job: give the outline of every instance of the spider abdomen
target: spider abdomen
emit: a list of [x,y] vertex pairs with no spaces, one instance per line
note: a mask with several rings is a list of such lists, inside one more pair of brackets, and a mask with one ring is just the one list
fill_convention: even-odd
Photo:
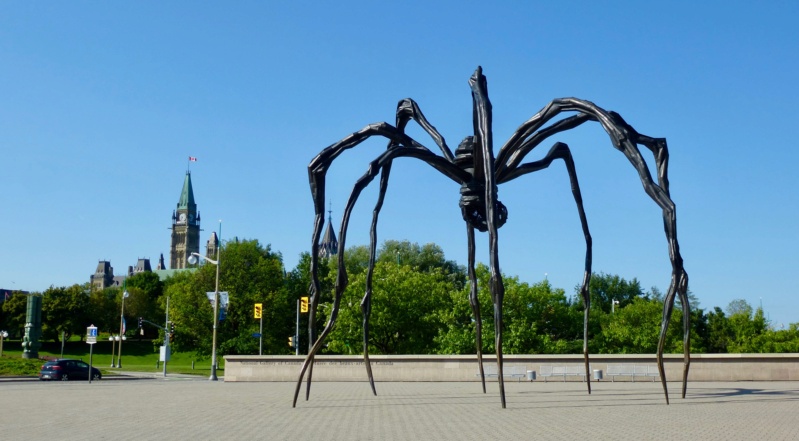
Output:
[[[459,205],[461,209],[463,218],[467,223],[481,232],[485,232],[488,230],[486,205],[485,200],[485,186],[481,183],[474,181],[462,185],[460,191],[461,195]],[[494,208],[497,214],[496,221],[496,228],[503,226],[507,220],[507,208],[497,199]]]

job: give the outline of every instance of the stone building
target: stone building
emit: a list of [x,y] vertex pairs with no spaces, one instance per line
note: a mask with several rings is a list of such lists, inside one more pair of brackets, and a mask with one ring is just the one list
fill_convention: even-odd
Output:
[[187,170],[177,207],[172,216],[172,229],[170,252],[170,269],[183,269],[188,267],[188,258],[192,253],[200,253],[200,214],[195,203],[191,179],[191,174]]
[[[190,171],[187,171],[176,208],[172,214],[170,253],[170,267],[166,267],[163,253],[161,253],[155,271],[152,269],[149,258],[139,258],[135,266],[128,266],[125,274],[115,275],[111,262],[104,260],[99,261],[95,273],[90,276],[92,289],[100,290],[114,286],[123,286],[125,278],[141,272],[155,272],[163,281],[178,270],[189,269],[188,258],[192,253],[200,253],[200,215],[194,197]],[[213,232],[207,242],[206,247],[206,256],[216,260],[218,249],[220,245],[217,233]]]

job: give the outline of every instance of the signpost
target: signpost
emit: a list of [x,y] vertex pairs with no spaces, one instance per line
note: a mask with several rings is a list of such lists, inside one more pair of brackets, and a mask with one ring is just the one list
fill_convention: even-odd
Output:
[[[263,337],[262,338],[263,330],[263,307],[262,303],[256,303],[254,306],[254,318],[259,319],[260,323],[259,333],[257,333],[257,337],[259,338],[259,355],[262,355]],[[256,335],[253,334],[254,338]]]
[[297,300],[296,325],[294,338],[290,338],[290,344],[295,350],[295,355],[299,355],[299,329],[300,313],[304,314],[309,312],[309,297],[303,296]]
[[98,332],[98,328],[91,324],[87,329],[87,335],[86,340],[90,347],[90,356],[89,363],[88,380],[90,384],[93,376],[92,373],[92,364],[93,350],[93,346],[97,341]]

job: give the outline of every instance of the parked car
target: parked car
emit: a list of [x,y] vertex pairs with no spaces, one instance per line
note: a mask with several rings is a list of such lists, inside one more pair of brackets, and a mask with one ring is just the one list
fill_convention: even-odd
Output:
[[[60,380],[64,381],[73,380],[88,380],[89,365],[83,361],[71,359],[60,359],[53,361],[49,361],[42,365],[39,375],[39,380]],[[99,369],[92,367],[92,379],[97,380],[101,379],[102,375]]]

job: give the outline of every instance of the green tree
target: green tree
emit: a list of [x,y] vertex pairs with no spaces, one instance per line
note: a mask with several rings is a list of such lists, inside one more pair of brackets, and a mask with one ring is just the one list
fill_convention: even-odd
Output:
[[[264,353],[286,353],[286,347],[283,337],[293,330],[294,302],[288,299],[283,281],[284,273],[281,255],[271,251],[269,246],[264,247],[256,240],[235,240],[224,243],[221,249],[219,273],[219,291],[228,293],[229,302],[224,319],[220,321],[217,330],[217,355],[234,354],[258,354],[258,340],[251,335],[259,330],[259,322],[253,316],[254,303],[263,304],[264,342]],[[164,308],[169,297],[169,318],[175,325],[175,337],[172,343],[174,351],[192,351],[201,357],[210,355],[212,347],[213,319],[213,308],[206,294],[215,290],[217,270],[216,264],[206,263],[195,272],[180,272],[166,281],[159,307]]]
[[746,300],[742,299],[736,299],[731,301],[728,305],[726,309],[728,316],[739,315],[746,316],[751,318],[753,311],[752,307]]
[[[24,328],[26,320],[27,295],[15,291],[11,296],[2,303],[2,309],[3,315],[0,324],[0,329],[5,330],[12,336],[18,338],[24,335]],[[39,293],[31,293],[35,295]]]
[[713,311],[707,314],[708,331],[706,341],[706,345],[708,353],[727,353],[728,348],[735,337],[728,319],[720,307],[715,307]]
[[[394,262],[379,260],[375,266],[372,296],[372,309],[370,318],[369,351],[374,354],[421,354],[432,353],[435,347],[434,338],[444,329],[438,309],[450,309],[449,301],[452,284],[440,269],[432,268],[427,272],[416,271],[408,265],[398,265]],[[362,353],[363,325],[360,303],[365,289],[365,272],[350,277],[350,283],[343,294],[336,326],[327,340],[329,353]],[[332,305],[327,303],[328,314]]]
[[[296,267],[286,274],[284,282],[285,295],[288,302],[296,304],[298,298],[310,296],[311,279],[310,274],[310,253],[304,252],[300,256]],[[332,264],[326,259],[319,260],[318,274],[321,286],[320,299],[320,304],[332,302],[333,290],[333,279],[330,275]],[[308,322],[310,314],[301,314],[299,328],[299,341],[301,354],[308,346]],[[325,312],[320,309],[316,316],[316,324],[317,336],[325,322]],[[293,332],[281,336],[286,340]]]
[[733,338],[726,350],[731,353],[757,353],[761,352],[760,345],[766,337],[760,337],[768,332],[768,323],[761,308],[752,313],[752,307],[744,300],[739,299],[732,301],[728,307],[728,312],[735,312],[729,315],[729,325],[733,335]]
[[89,296],[89,317],[91,317],[92,323],[100,330],[115,333],[119,332],[120,317],[121,307],[120,303],[121,295],[121,289],[117,287],[110,287],[103,290],[92,290]]
[[422,272],[429,272],[435,270],[440,271],[448,277],[459,289],[464,286],[466,279],[466,268],[458,265],[455,261],[447,260],[442,248],[436,244],[430,243],[420,246],[419,244],[405,241],[386,240],[380,248],[378,260],[382,262],[393,261],[399,264],[408,266]]
[[750,352],[773,353],[794,353],[799,352],[799,323],[789,324],[789,329],[779,330],[768,330],[764,333],[755,337],[752,342],[752,349],[757,349]]
[[[176,323],[176,336],[171,342],[172,350],[176,352],[194,352],[200,356],[210,356],[212,341],[212,324],[213,312],[206,295],[203,283],[197,273],[185,271],[178,272],[165,281],[164,294],[160,300],[162,309],[166,307],[166,299],[170,298],[169,310],[170,320]],[[157,345],[163,344],[163,332],[159,332],[160,338],[153,343]]]
[[89,304],[88,286],[75,284],[69,287],[51,287],[44,291],[42,301],[42,318],[43,326],[42,333],[43,339],[51,339],[56,342],[63,332],[67,340],[73,335],[80,335],[82,340],[85,332],[85,328],[91,324],[88,316]]
[[[582,312],[575,312],[563,289],[555,289],[546,281],[531,285],[519,281],[517,277],[503,277],[505,292],[503,307],[503,352],[509,354],[546,353],[567,353],[580,351],[582,347]],[[469,287],[452,293],[452,309],[440,311],[447,326],[436,339],[439,353],[471,354],[476,352],[475,337],[475,324],[471,307],[468,299]],[[482,328],[483,353],[491,353],[495,351],[494,341],[495,331],[494,309],[488,284],[490,276],[488,266],[479,263],[476,268]]]
[[[597,274],[593,273],[589,286],[592,314],[595,311],[601,311],[605,313],[609,313],[614,309],[612,305],[614,300],[618,302],[616,307],[623,307],[638,298],[643,296],[643,292],[637,279],[633,278],[630,282],[617,275],[610,275],[602,273]],[[579,291],[579,287],[575,287],[575,292]]]
[[[602,317],[602,333],[596,337],[600,345],[599,352],[614,354],[639,354],[656,352],[660,333],[663,306],[662,302],[654,299],[637,298],[623,307],[617,308],[613,314],[607,314]],[[680,310],[675,310],[667,335],[665,352],[674,352],[682,349],[682,328],[681,323],[682,315]]]
[[[262,303],[264,318],[264,350],[268,353],[278,353],[286,348],[282,336],[287,335],[286,331],[293,328],[295,304],[286,298],[286,292],[283,286],[284,271],[281,254],[272,252],[268,244],[265,248],[256,240],[237,240],[224,243],[221,254],[220,281],[220,291],[228,291],[230,302],[226,318],[220,329],[219,347],[222,354],[258,354],[258,340],[252,337],[252,333],[259,331],[258,323],[253,316],[254,303]],[[209,277],[214,271],[213,265],[205,265],[198,274],[208,291],[214,291],[211,284],[215,277]]]

